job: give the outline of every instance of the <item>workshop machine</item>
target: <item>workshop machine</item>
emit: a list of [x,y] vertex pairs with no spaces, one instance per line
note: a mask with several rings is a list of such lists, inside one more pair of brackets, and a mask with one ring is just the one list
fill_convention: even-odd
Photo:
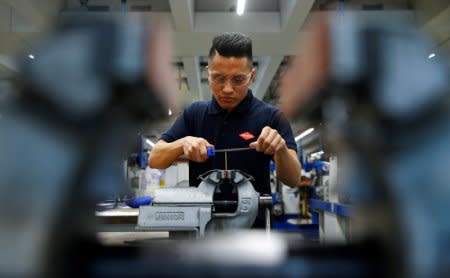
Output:
[[176,112],[169,99],[172,92],[163,93],[149,75],[151,65],[146,63],[158,54],[158,70],[170,66],[170,57],[159,54],[164,41],[158,38],[160,32],[157,25],[131,18],[116,20],[101,18],[80,18],[60,23],[54,32],[34,43],[33,50],[24,53],[34,53],[37,58],[32,60],[22,53],[17,62],[20,70],[9,102],[2,107],[2,116],[0,122],[0,209],[1,213],[0,222],[0,276],[66,276],[64,272],[70,264],[69,254],[78,243],[95,241],[94,209],[97,202],[113,195],[119,195],[127,192],[121,163],[136,146],[136,136],[145,125],[166,118],[169,107]]
[[[167,113],[166,106],[155,90],[141,82],[147,72],[142,59],[149,30],[126,22],[81,22],[65,26],[44,43],[34,46],[39,59],[23,62],[20,79],[22,87],[3,112],[0,121],[0,228],[0,275],[7,277],[23,276],[62,277],[218,277],[450,277],[450,221],[448,214],[450,175],[448,169],[450,154],[448,143],[450,139],[449,72],[443,61],[426,59],[432,46],[413,29],[397,22],[349,21],[340,18],[330,22],[330,86],[328,91],[309,103],[308,107],[318,108],[321,118],[327,127],[326,136],[347,147],[337,155],[344,153],[354,161],[346,183],[353,204],[358,205],[364,217],[355,214],[355,223],[359,223],[359,231],[349,245],[312,246],[285,238],[274,239],[250,234],[187,242],[171,241],[155,241],[143,246],[114,247],[101,245],[95,238],[94,204],[106,195],[125,187],[120,166],[141,123],[151,123]],[[210,193],[197,197],[215,209],[224,204],[228,208],[230,204],[214,197],[217,187],[213,187],[221,182],[234,183],[246,188],[247,179],[244,174],[230,171],[215,171],[205,177],[203,189]],[[180,219],[182,214],[159,214],[162,219]],[[155,202],[155,208],[168,200],[162,193]],[[211,225],[216,222],[214,212],[211,208]],[[194,227],[208,231],[208,224]]]
[[[261,206],[271,206],[271,196],[260,196],[251,183],[252,177],[238,170],[211,170],[200,177],[202,181],[198,187],[157,189],[152,204],[148,206],[141,206],[139,210],[138,225],[138,230],[179,231],[193,231],[197,237],[204,237],[206,232],[222,231],[236,229],[251,228]],[[266,228],[271,228],[269,222]],[[266,220],[270,221],[270,216]]]
[[249,147],[239,148],[216,149],[208,146],[207,153],[210,158],[214,157],[216,153],[224,153],[225,170],[211,170],[200,176],[201,182],[198,187],[176,188],[166,188],[157,190],[150,206],[140,206],[137,230],[170,231],[172,236],[177,232],[191,232],[197,237],[204,237],[206,233],[222,232],[227,230],[244,229],[252,226],[260,210],[265,210],[266,231],[270,231],[270,208],[272,204],[271,196],[261,196],[252,186],[253,177],[239,170],[228,170],[227,152],[236,152],[253,150]]

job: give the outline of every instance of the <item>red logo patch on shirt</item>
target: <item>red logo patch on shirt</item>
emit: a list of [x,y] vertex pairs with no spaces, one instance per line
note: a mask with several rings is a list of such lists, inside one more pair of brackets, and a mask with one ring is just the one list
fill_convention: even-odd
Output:
[[255,138],[255,136],[249,132],[243,132],[245,133],[241,133],[239,136],[245,140],[249,140]]

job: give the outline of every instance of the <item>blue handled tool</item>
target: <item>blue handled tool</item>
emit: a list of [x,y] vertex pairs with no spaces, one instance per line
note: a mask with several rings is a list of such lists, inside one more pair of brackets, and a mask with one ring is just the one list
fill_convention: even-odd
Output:
[[248,150],[252,150],[252,148],[248,147],[236,148],[218,149],[217,150],[213,147],[207,147],[207,153],[208,157],[212,157],[215,156],[215,153],[225,152],[223,153],[229,152],[244,151]]

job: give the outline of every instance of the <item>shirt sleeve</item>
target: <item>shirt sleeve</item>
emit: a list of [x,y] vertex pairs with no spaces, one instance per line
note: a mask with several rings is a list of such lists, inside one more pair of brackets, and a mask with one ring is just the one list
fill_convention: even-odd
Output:
[[189,123],[189,115],[191,108],[190,106],[189,108],[185,109],[182,114],[180,114],[174,123],[167,131],[162,134],[160,139],[165,141],[168,142],[172,142],[184,137],[188,136],[190,134]]
[[295,150],[297,153],[297,145],[295,141],[291,127],[286,117],[281,112],[277,110],[274,116],[271,126],[274,130],[275,128],[285,141],[288,148],[291,149]]

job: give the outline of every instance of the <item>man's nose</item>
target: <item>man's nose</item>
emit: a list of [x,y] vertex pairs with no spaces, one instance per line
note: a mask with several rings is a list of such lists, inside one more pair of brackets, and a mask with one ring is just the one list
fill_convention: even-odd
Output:
[[226,81],[222,90],[225,93],[233,93],[233,88],[230,81],[228,79],[227,82]]

